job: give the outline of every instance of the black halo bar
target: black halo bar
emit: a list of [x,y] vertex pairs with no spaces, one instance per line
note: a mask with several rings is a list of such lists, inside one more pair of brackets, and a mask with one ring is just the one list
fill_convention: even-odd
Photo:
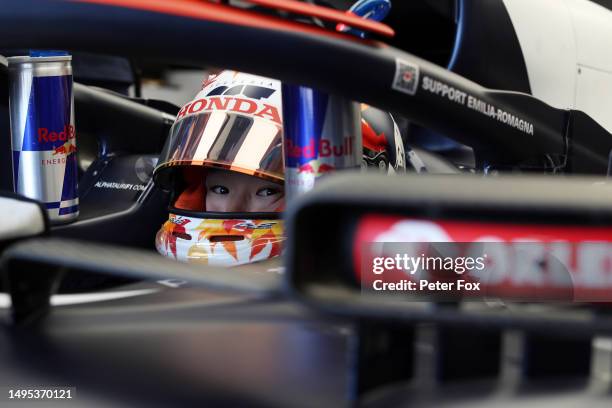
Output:
[[[522,93],[490,90],[425,60],[377,41],[364,40],[314,27],[223,5],[203,2],[201,8],[209,16],[198,18],[103,4],[94,4],[63,0],[25,0],[0,8],[0,48],[45,48],[79,50],[153,59],[176,63],[221,66],[272,77],[289,82],[313,87],[402,114],[414,122],[474,148],[478,156],[490,164],[518,164],[548,155],[562,157],[565,171],[580,173],[606,174],[609,153],[612,149],[612,136],[587,115],[577,111],[555,109],[533,97]],[[393,88],[394,82],[402,91]]]

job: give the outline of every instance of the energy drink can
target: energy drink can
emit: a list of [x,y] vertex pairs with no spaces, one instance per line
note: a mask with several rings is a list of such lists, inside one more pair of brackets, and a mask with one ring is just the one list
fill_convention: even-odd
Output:
[[362,141],[359,104],[342,97],[331,95],[306,87],[288,84],[282,84],[285,164],[285,195],[289,199],[312,189],[318,177],[337,170],[360,168],[362,157]]
[[13,156],[13,173],[14,191],[25,196],[41,201],[46,206],[51,222],[56,224],[68,222],[77,218],[79,213],[79,202],[77,186],[77,166],[72,67],[71,56],[64,53],[33,53],[29,56],[8,57],[9,64],[11,140]]

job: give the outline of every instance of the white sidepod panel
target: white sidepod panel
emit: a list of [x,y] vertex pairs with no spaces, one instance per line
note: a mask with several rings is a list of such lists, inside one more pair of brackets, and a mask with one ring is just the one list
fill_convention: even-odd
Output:
[[533,95],[538,98],[557,108],[582,110],[612,133],[612,11],[588,0],[503,0],[511,19],[522,50]]

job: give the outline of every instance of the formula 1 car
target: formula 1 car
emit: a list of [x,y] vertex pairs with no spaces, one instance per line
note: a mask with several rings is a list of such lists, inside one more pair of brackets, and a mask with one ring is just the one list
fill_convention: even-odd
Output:
[[[80,217],[73,223],[52,227],[41,203],[12,193],[8,94],[3,94],[5,147],[0,153],[2,272],[0,379],[3,403],[31,401],[35,390],[72,390],[72,397],[45,401],[63,406],[251,405],[256,406],[456,406],[554,406],[563,398],[573,406],[609,406],[612,321],[608,305],[612,288],[608,275],[612,237],[612,192],[605,178],[612,170],[612,57],[612,4],[582,0],[547,1],[483,0],[396,2],[386,25],[346,13],[352,1],[299,2],[286,0],[216,1],[180,0],[23,0],[0,9],[0,50],[57,49],[125,57],[162,64],[227,67],[319,89],[393,112],[402,126],[404,140],[420,155],[427,171],[398,177],[343,173],[327,176],[315,189],[289,205],[285,215],[288,241],[282,258],[229,269],[182,264],[163,259],[152,250],[155,233],[168,216],[169,195],[154,186],[150,176],[179,108],[167,102],[133,97],[79,82],[74,87],[78,139]],[[362,292],[361,245],[383,235],[401,242],[503,242],[504,275],[496,282],[485,282],[490,298],[427,299]],[[551,273],[550,260],[564,257],[571,266],[568,279],[560,281]],[[528,240],[530,249],[518,251],[512,244]],[[552,292],[555,303],[542,303]],[[8,82],[6,66],[1,77]]]

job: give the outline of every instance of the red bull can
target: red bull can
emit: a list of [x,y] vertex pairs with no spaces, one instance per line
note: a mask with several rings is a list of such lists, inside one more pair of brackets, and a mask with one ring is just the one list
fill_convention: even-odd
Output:
[[361,115],[359,104],[342,97],[331,95],[306,87],[287,84],[282,84],[285,169],[285,194],[288,200],[313,188],[316,182],[321,176],[338,170],[359,168],[362,160]]
[[77,218],[79,213],[79,202],[77,184],[77,173],[76,138],[74,114],[73,79],[72,75],[71,56],[65,53],[33,52],[28,56],[8,57],[10,90],[9,94],[14,192],[41,201],[46,206],[51,222],[56,224],[68,222]]

